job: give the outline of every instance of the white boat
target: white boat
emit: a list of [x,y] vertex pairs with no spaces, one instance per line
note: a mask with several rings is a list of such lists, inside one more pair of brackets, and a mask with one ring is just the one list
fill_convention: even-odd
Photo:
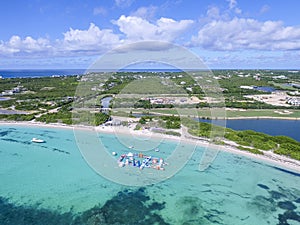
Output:
[[44,143],[45,141],[41,139],[36,138],[32,138],[31,142],[40,143]]

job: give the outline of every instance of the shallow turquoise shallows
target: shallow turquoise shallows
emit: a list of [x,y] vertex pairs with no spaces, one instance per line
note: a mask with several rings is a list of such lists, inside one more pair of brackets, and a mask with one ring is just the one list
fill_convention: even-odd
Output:
[[[210,167],[201,173],[198,169],[198,163],[203,151],[199,146],[184,168],[171,178],[161,182],[143,187],[136,187],[124,186],[105,179],[88,166],[78,149],[72,129],[64,129],[40,127],[29,127],[14,125],[0,125],[0,224],[156,224],[229,224],[233,225],[246,224],[300,224],[300,174],[276,166],[229,153],[220,152]],[[102,141],[111,151],[127,149],[112,134],[98,134]],[[160,147],[159,153],[153,150],[153,154],[162,155],[173,149],[177,144],[166,140]],[[34,143],[30,141],[34,137],[45,140],[45,143]],[[146,167],[145,171],[152,170]]]

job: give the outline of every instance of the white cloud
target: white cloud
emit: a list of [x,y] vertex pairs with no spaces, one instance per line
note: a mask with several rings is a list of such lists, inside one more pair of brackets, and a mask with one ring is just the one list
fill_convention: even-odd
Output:
[[103,7],[97,7],[93,9],[93,15],[106,15],[107,14],[107,10]]
[[124,8],[131,6],[132,4],[135,0],[115,0],[115,5],[119,7]]
[[239,8],[235,8],[235,13],[237,14],[241,14],[242,12],[243,11]]
[[136,42],[125,45],[121,45],[121,46],[113,50],[115,52],[126,52],[138,50],[153,51],[162,51],[167,50],[173,47],[173,45],[172,44],[167,42],[153,41],[143,41],[141,42]]
[[[96,55],[119,46],[124,43],[132,43],[138,41],[159,41],[174,42],[182,44],[186,37],[186,32],[194,32],[194,36],[191,39],[191,46],[200,46],[204,49],[211,50],[233,51],[238,50],[264,50],[268,51],[279,50],[300,50],[300,27],[292,26],[286,26],[280,21],[260,21],[253,19],[236,17],[232,18],[228,11],[222,12],[216,7],[209,7],[205,18],[196,25],[200,26],[196,32],[190,28],[194,25],[194,20],[176,20],[169,18],[162,18],[155,20],[150,20],[147,18],[155,13],[156,8],[151,6],[149,7],[141,7],[129,16],[121,15],[118,20],[111,22],[117,26],[118,30],[106,29],[101,28],[92,23],[87,29],[70,29],[64,33],[61,39],[55,40],[50,40],[47,38],[22,37],[15,35],[6,41],[0,41],[0,55],[7,57],[37,57],[41,55],[48,57],[55,56]],[[137,45],[133,47],[139,48],[152,49],[162,48],[167,46],[143,46]],[[229,1],[229,7],[233,8],[237,5],[236,1]]]
[[235,0],[227,0],[227,1],[229,4],[229,9],[234,9],[237,5],[237,1]]
[[207,15],[209,18],[216,19],[220,18],[220,11],[218,7],[214,6],[210,6],[207,11]]
[[300,49],[300,27],[285,27],[281,21],[267,21],[261,22],[253,19],[239,18],[234,18],[229,20],[213,20],[204,25],[199,31],[197,36],[193,38],[193,43],[200,45],[204,48],[218,50],[239,50],[243,49],[286,50]]
[[236,0],[227,0],[227,1],[229,5],[228,6],[230,10],[235,10],[233,11],[237,14],[241,14],[242,12],[242,10],[241,9],[237,7],[237,3],[238,4]]
[[92,22],[87,30],[72,29],[71,27],[68,32],[64,33],[64,38],[61,42],[62,49],[65,51],[85,51],[100,52],[112,48],[112,46],[118,45],[120,43],[119,36],[113,33],[112,30],[106,29],[101,29],[94,24]]
[[92,22],[87,30],[71,29],[63,34],[63,39],[53,41],[43,38],[34,39],[31,37],[27,37],[24,39],[18,36],[13,36],[6,42],[0,40],[0,55],[13,57],[16,56],[21,56],[36,57],[42,52],[45,57],[50,56],[60,56],[75,55],[79,52],[83,52],[85,54],[90,54],[101,53],[119,45],[122,41],[120,40],[118,35],[113,33],[113,31],[108,29],[101,29],[94,24]]
[[139,17],[133,16],[127,16],[122,15],[117,21],[114,21],[115,24],[119,26],[120,31],[126,35],[127,39],[131,41],[150,40],[170,41],[174,41],[177,37],[181,35],[193,24],[193,20],[184,20],[176,21],[172,19],[168,18],[161,18],[154,23],[151,23],[148,21]]
[[270,6],[268,5],[263,5],[260,10],[260,13],[263,14],[269,11],[270,10]]
[[154,18],[155,14],[157,10],[157,8],[158,7],[150,5],[152,6],[145,7],[141,7],[139,8],[135,11],[131,13],[131,16],[139,17],[145,19],[150,19]]
[[[161,18],[153,23],[152,23],[145,19],[134,16],[121,16],[118,20],[113,22],[119,27],[119,32],[115,33],[110,29],[101,29],[93,23],[91,23],[88,29],[76,29],[70,28],[67,32],[63,33],[63,38],[55,40],[51,40],[44,38],[35,39],[31,37],[22,38],[18,36],[13,36],[7,41],[0,41],[0,55],[11,57],[39,57],[42,52],[44,57],[59,56],[91,55],[100,54],[108,50],[110,50],[124,43],[131,43],[137,41],[147,40],[174,41],[179,37],[193,24],[193,20],[182,20],[178,21],[168,18]],[[122,33],[124,34],[125,38],[121,39]]]
[[11,37],[9,41],[5,42],[1,41],[0,44],[0,54],[9,56],[15,54],[19,54],[30,53],[35,52],[35,53],[47,51],[50,51],[52,48],[48,39],[42,38],[34,39],[28,35],[25,39],[21,39],[21,37],[15,35]]

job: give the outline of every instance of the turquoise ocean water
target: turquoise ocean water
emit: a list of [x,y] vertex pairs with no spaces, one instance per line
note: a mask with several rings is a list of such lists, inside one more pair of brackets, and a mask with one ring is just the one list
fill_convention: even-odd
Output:
[[[194,154],[185,167],[174,176],[169,179],[156,184],[143,187],[133,187],[121,185],[110,181],[104,178],[91,169],[83,158],[76,144],[73,131],[69,129],[60,129],[11,125],[0,125],[0,224],[147,224],[222,224],[226,225],[253,224],[300,224],[300,175],[289,170],[236,155],[220,152],[210,168],[202,172],[198,171],[198,162],[203,152],[202,148],[197,148]],[[100,134],[103,143],[113,151],[125,149],[114,135]],[[168,141],[163,144],[159,153],[152,153],[164,155],[175,147],[176,143]],[[45,143],[39,144],[30,142],[33,136],[44,139]]]

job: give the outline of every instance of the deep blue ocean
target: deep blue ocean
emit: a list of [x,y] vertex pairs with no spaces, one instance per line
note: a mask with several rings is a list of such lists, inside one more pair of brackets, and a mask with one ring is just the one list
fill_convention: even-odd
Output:
[[60,75],[58,76],[80,75],[85,73],[85,69],[50,69],[40,70],[36,69],[32,70],[28,69],[24,69],[16,70],[18,69],[14,69],[12,70],[0,70],[0,76],[2,76],[2,78],[13,78],[40,77],[47,77]]
[[[16,78],[37,77],[43,77],[58,76],[56,75],[63,76],[80,75],[84,74],[88,70],[84,69],[41,69],[43,70],[37,69],[9,69],[5,70],[0,70],[0,76],[2,76],[2,78]],[[121,69],[120,72],[181,72],[181,70],[177,69]]]

